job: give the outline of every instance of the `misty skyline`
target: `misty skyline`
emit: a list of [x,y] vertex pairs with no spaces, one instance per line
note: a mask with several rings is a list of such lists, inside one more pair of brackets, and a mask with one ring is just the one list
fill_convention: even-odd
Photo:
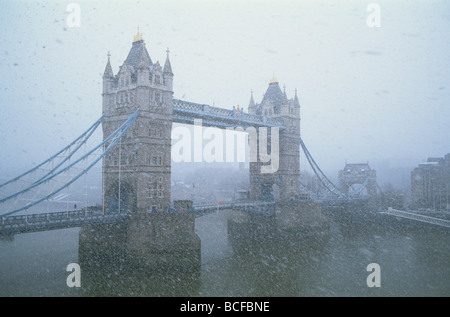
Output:
[[[292,98],[296,88],[301,107],[301,136],[318,164],[326,171],[341,169],[346,162],[367,162],[389,160],[392,165],[417,164],[428,157],[444,155],[450,151],[450,86],[450,2],[440,1],[175,1],[72,1],[80,6],[80,27],[68,27],[66,7],[71,1],[2,1],[0,13],[0,67],[2,74],[0,81],[0,141],[2,169],[26,169],[50,156],[73,140],[101,116],[102,75],[110,52],[113,71],[117,73],[128,53],[138,24],[152,61],[164,63],[168,47],[174,75],[174,98],[230,109],[239,104],[246,112],[252,91],[256,103],[260,102],[273,75],[277,78],[282,88],[285,84],[288,97]],[[365,21],[370,13],[365,9],[370,2],[380,5],[381,27],[369,27]],[[301,170],[307,164],[302,155]]]

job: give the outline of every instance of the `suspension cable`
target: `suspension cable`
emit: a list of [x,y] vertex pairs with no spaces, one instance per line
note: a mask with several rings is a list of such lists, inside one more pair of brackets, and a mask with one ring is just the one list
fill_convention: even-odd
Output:
[[7,216],[29,208],[51,197],[69,186],[87,172],[101,159],[111,150],[122,137],[133,123],[139,114],[139,109],[137,109],[135,113],[128,118],[123,124],[106,139],[83,156],[63,169],[46,178],[34,183],[27,188],[7,197],[0,200],[0,203],[18,196],[46,182],[67,171],[81,161],[85,159],[100,148],[106,146],[104,153],[97,158],[86,168],[72,178],[72,179],[44,197],[37,200],[25,206],[4,214],[1,216]]

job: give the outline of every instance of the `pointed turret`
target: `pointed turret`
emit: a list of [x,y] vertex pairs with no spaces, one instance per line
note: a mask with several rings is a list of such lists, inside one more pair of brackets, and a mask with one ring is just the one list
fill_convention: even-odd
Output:
[[108,51],[108,58],[107,62],[103,76],[103,93],[108,93],[112,87],[114,82],[114,74],[111,66],[110,59],[110,54]]
[[108,57],[107,64],[105,68],[104,75],[103,73],[103,78],[113,78],[114,76],[112,68],[110,62],[110,56],[111,56],[109,52],[108,53]]
[[253,95],[253,91],[251,89],[251,96],[248,108],[248,113],[252,114],[256,114],[256,105],[254,101]]
[[169,58],[169,52],[170,52],[168,48],[166,51],[167,55],[163,70],[163,73],[166,74],[173,75],[173,74],[170,61]]
[[256,106],[254,101],[253,94],[253,90],[251,90],[251,96],[249,104],[249,108],[250,107]]
[[164,83],[168,90],[169,89],[171,92],[173,89],[173,79],[174,75],[172,69],[169,57],[169,51],[168,47],[166,51],[167,55],[166,60],[164,65],[163,72]]
[[288,103],[288,98],[286,92],[286,85],[284,85],[283,88],[283,105],[287,105]]
[[299,99],[298,101],[297,93],[297,89],[295,89],[294,103],[294,107],[299,108],[300,108]]

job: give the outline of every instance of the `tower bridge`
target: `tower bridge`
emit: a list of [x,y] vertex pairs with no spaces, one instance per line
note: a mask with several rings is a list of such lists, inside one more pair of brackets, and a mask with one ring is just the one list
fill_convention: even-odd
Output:
[[[47,172],[37,175],[33,169],[0,186],[4,188],[19,182],[26,177],[35,177],[31,182],[18,191],[9,192],[0,199],[2,218],[0,226],[3,235],[75,227],[80,227],[80,249],[93,250],[100,246],[95,244],[100,241],[105,245],[112,243],[126,254],[147,264],[155,264],[162,259],[156,255],[166,249],[165,261],[175,263],[181,258],[190,258],[190,262],[199,263],[200,241],[195,232],[195,217],[219,210],[230,209],[270,214],[269,207],[273,206],[273,190],[278,190],[280,201],[298,198],[299,188],[300,106],[296,92],[294,98],[288,99],[286,92],[281,90],[278,81],[272,80],[261,103],[256,104],[251,96],[247,113],[238,108],[227,109],[173,98],[173,84],[174,76],[168,50],[164,64],[152,61],[141,35],[138,33],[124,62],[116,74],[112,67],[109,52],[103,76],[102,101],[102,116],[95,125],[72,144],[63,150],[67,159],[60,160],[60,152],[42,164],[51,166]],[[230,128],[242,128],[245,132],[253,131],[258,134],[256,149],[259,155],[250,161],[250,193],[248,202],[205,206],[190,206],[180,213],[171,206],[171,135],[173,123],[194,124],[200,119],[203,127]],[[80,178],[96,163],[102,159],[102,211],[83,209],[34,214],[16,215],[59,194]],[[79,154],[101,122],[104,141],[86,154]],[[79,168],[67,181],[50,186],[58,177]],[[115,235],[123,241],[119,244],[109,241],[111,230],[115,230]],[[100,152],[91,165],[84,162],[92,156],[94,150]],[[274,169],[267,159],[276,153]],[[49,187],[48,192],[42,194],[41,189]],[[31,198],[18,199],[29,193]],[[16,206],[20,199],[23,205]],[[185,255],[188,250],[193,256]]]
[[[275,201],[292,202],[309,192],[306,186],[300,182],[300,147],[304,152],[307,159],[328,196],[312,195],[316,200],[348,200],[353,198],[348,188],[356,183],[364,185],[371,197],[376,195],[375,171],[368,166],[347,164],[339,174],[338,185],[331,182],[313,159],[300,136],[300,105],[296,90],[293,98],[288,98],[285,88],[282,91],[277,80],[272,78],[261,102],[257,104],[251,94],[247,112],[235,107],[229,110],[204,104],[174,99],[173,85],[174,75],[169,57],[169,49],[163,67],[159,62],[153,63],[139,32],[133,42],[127,57],[117,73],[113,72],[109,52],[103,76],[102,116],[95,124],[67,147],[50,158],[40,165],[9,181],[0,185],[0,189],[8,187],[31,174],[35,178],[31,183],[0,197],[1,218],[0,233],[4,235],[81,226],[80,239],[92,248],[91,241],[106,241],[112,228],[110,224],[121,223],[119,230],[126,241],[116,248],[123,248],[125,253],[152,263],[161,260],[155,255],[162,250],[170,249],[174,262],[178,261],[176,255],[191,250],[194,255],[194,262],[199,262],[200,241],[195,232],[195,218],[213,211],[231,209],[239,211],[241,216],[250,211],[274,215],[269,209],[274,207]],[[194,124],[199,119],[204,127],[253,129],[258,133],[267,130],[267,134],[260,133],[256,143],[256,150],[260,154],[250,161],[249,181],[250,185],[248,201],[204,206],[186,206],[181,214],[171,203],[171,141],[172,123]],[[83,209],[28,215],[16,215],[59,194],[84,175],[102,159],[103,198],[102,210],[90,210],[87,205]],[[78,153],[101,123],[104,141],[93,149],[83,154]],[[63,174],[77,167],[77,172],[66,181],[53,187],[43,194],[39,190]],[[296,214],[291,203],[287,203],[289,210],[286,217],[277,213],[278,223],[290,225],[295,222]],[[52,167],[36,177],[36,169],[46,164]],[[94,155],[94,151],[100,151],[92,162],[80,168],[81,164]],[[276,155],[277,164],[273,165],[268,160],[268,152]],[[19,199],[32,191],[32,199]],[[93,226],[99,230],[83,230],[87,225]],[[24,205],[16,206],[20,200]],[[63,152],[67,154],[60,160]]]
[[[136,37],[126,59],[117,74],[113,72],[109,55],[103,76],[103,130],[105,138],[139,108],[139,115],[121,142],[120,148],[116,148],[105,157],[103,168],[103,175],[106,185],[104,202],[106,209],[123,204],[139,212],[163,212],[170,206],[171,146],[171,137],[172,123],[192,124],[197,120],[201,120],[202,126],[222,128],[254,128],[258,131],[262,128],[266,128],[269,135],[264,145],[273,150],[277,145],[279,150],[277,170],[264,174],[264,167],[268,163],[261,160],[250,161],[250,201],[271,200],[274,186],[278,187],[281,200],[298,198],[299,186],[300,106],[296,92],[293,99],[288,99],[286,92],[281,90],[277,79],[272,79],[261,103],[257,105],[251,95],[247,114],[234,106],[232,110],[180,100],[173,98],[173,83],[174,75],[169,57],[169,49],[163,68],[158,61],[154,64],[141,37]],[[119,196],[119,160],[123,166],[120,175],[120,186],[124,191],[119,204],[116,200]],[[279,139],[273,141],[270,135],[279,132]],[[261,137],[257,142],[261,154]]]

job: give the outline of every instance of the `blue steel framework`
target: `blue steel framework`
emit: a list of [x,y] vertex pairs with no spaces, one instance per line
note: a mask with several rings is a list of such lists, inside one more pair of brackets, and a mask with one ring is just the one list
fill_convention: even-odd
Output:
[[244,128],[251,127],[276,127],[281,130],[285,128],[281,119],[265,117],[242,112],[234,107],[232,110],[228,110],[217,107],[213,107],[205,104],[200,104],[174,99],[173,102],[173,122],[189,124],[193,124],[195,119],[202,119],[202,126],[208,126],[224,128],[229,127],[240,127]]

